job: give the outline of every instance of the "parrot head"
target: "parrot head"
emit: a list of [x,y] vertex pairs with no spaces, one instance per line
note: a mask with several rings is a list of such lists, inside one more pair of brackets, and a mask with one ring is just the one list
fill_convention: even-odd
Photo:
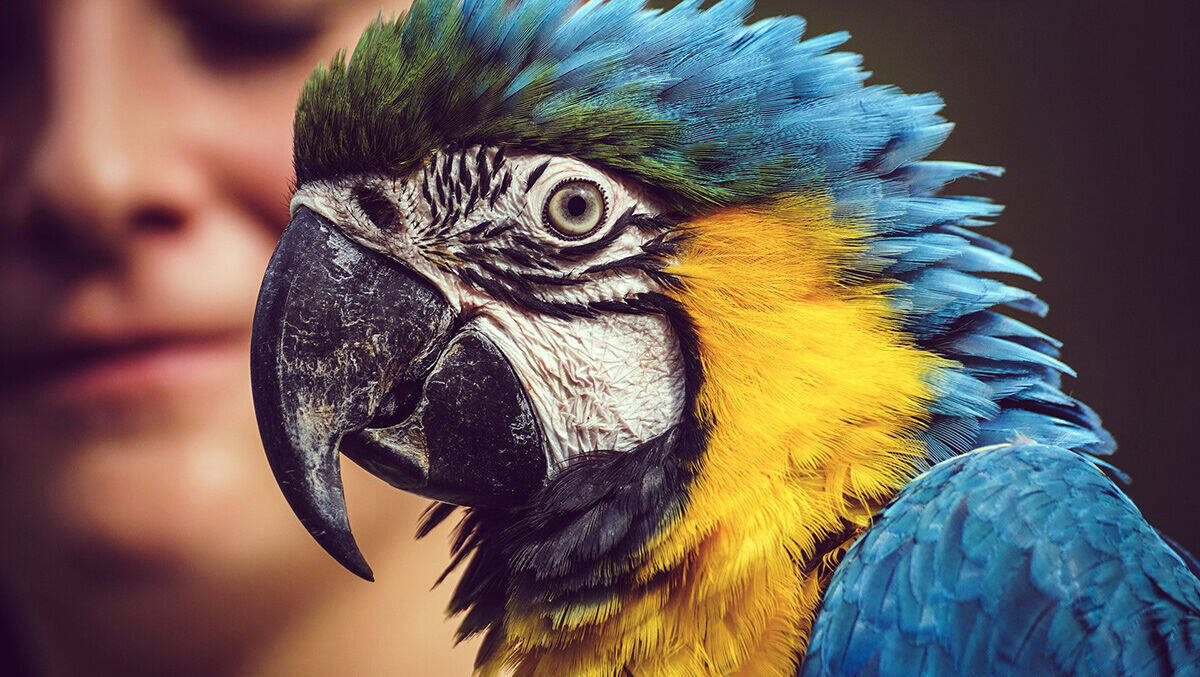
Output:
[[[938,194],[953,179],[1000,174],[995,167],[925,159],[951,132],[936,95],[907,95],[887,86],[865,86],[858,55],[837,51],[845,33],[803,39],[804,20],[784,16],[747,25],[749,0],[724,0],[705,10],[690,0],[666,11],[643,9],[640,0],[418,0],[405,16],[369,25],[353,52],[316,69],[302,90],[295,118],[296,185],[289,223],[267,268],[254,321],[252,371],[255,405],[267,457],[286,498],[314,539],[355,574],[372,576],[351,534],[338,464],[344,455],[387,483],[438,501],[421,532],[463,506],[453,563],[468,562],[450,608],[465,613],[461,635],[489,631],[480,661],[535,658],[544,674],[574,674],[588,655],[610,661],[696,660],[661,670],[678,675],[732,671],[751,646],[782,647],[781,666],[801,647],[836,556],[907,482],[935,462],[1019,435],[1086,453],[1107,454],[1113,445],[1091,410],[1061,392],[1057,342],[996,310],[1045,311],[1035,295],[986,276],[994,272],[1036,278],[1006,247],[975,232],[1001,209],[984,198]],[[730,623],[759,623],[748,631],[713,632]]]
[[453,151],[434,150],[417,168],[398,176],[381,173],[303,183],[292,201],[293,217],[267,269],[256,316],[253,365],[256,404],[268,457],[290,503],[322,545],[359,574],[369,575],[350,537],[339,475],[339,452],[396,487],[457,505],[493,507],[524,503],[573,458],[600,451],[626,451],[669,433],[684,416],[685,369],[664,289],[678,282],[665,270],[683,234],[664,206],[637,183],[573,157],[481,145]]

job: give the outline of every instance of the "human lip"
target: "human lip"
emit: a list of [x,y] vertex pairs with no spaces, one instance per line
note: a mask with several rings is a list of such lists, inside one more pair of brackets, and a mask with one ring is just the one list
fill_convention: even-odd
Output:
[[179,334],[143,334],[113,339],[78,342],[55,347],[26,357],[0,370],[0,382],[4,390],[39,394],[64,403],[84,403],[100,399],[151,396],[170,388],[200,383],[227,374],[231,365],[248,359],[248,330],[219,332]]

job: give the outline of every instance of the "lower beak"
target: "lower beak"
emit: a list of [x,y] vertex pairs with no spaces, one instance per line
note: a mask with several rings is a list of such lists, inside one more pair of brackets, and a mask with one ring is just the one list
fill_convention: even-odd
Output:
[[350,531],[341,479],[339,449],[367,470],[398,487],[441,500],[470,505],[516,502],[529,495],[545,478],[545,459],[532,407],[508,361],[489,339],[471,330],[454,331],[454,314],[444,297],[430,284],[403,266],[350,240],[331,221],[301,206],[281,238],[264,277],[253,324],[251,376],[256,414],[268,460],[286,500],[314,539],[349,570],[370,581],[373,576]]

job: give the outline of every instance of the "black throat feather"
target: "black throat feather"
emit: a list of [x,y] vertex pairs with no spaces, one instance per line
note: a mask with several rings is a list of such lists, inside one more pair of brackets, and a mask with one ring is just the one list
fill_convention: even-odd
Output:
[[[483,632],[484,639],[475,663],[480,666],[493,656],[503,639],[505,608],[510,602],[550,614],[576,606],[596,604],[634,587],[632,577],[647,556],[646,545],[685,508],[691,483],[696,475],[711,426],[697,411],[696,402],[702,379],[698,341],[691,320],[675,300],[661,293],[642,294],[638,306],[660,312],[668,318],[679,342],[685,369],[685,404],[683,418],[672,430],[629,451],[600,450],[574,459],[525,505],[514,509],[466,508],[452,542],[452,560],[442,578],[467,561],[451,600],[449,612],[464,615],[458,633],[459,641]],[[457,510],[457,506],[439,503],[429,507],[419,526],[418,537],[423,537]]]

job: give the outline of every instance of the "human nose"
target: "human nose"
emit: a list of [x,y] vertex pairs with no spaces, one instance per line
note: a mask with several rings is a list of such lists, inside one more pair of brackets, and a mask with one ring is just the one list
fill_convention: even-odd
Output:
[[48,44],[48,116],[29,162],[32,203],[51,217],[32,220],[39,227],[54,230],[49,239],[65,244],[109,251],[119,250],[133,232],[177,230],[187,222],[190,210],[189,183],[185,167],[174,156],[180,151],[172,141],[173,119],[163,105],[162,61],[148,51],[148,36],[135,4],[108,0],[64,0],[55,11]]

